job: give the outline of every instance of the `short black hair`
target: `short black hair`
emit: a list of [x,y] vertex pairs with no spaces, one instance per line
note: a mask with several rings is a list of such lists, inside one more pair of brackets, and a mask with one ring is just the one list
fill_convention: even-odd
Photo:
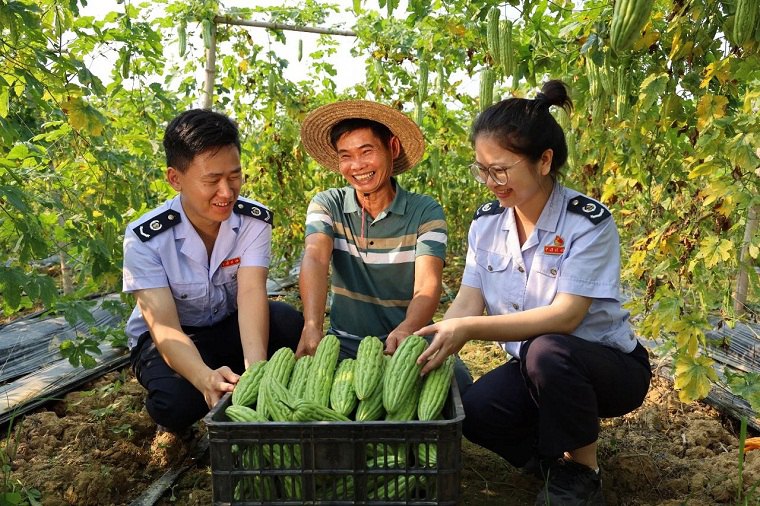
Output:
[[172,167],[182,172],[186,171],[194,157],[209,150],[217,150],[225,146],[234,145],[240,153],[241,148],[238,127],[228,116],[205,109],[193,109],[181,113],[170,122],[164,133],[163,144],[166,156],[167,167]]
[[551,173],[554,177],[567,161],[568,152],[564,132],[548,109],[553,105],[564,108],[568,113],[573,107],[565,84],[558,80],[552,80],[545,83],[535,99],[509,98],[492,105],[485,110],[475,119],[469,140],[474,144],[476,138],[481,135],[488,135],[503,148],[518,154],[523,154],[533,161],[538,161],[547,149],[553,149]]
[[369,128],[377,138],[378,137],[386,146],[389,142],[393,135],[390,129],[385,125],[373,120],[361,118],[349,118],[336,123],[330,131],[330,141],[333,147],[337,150],[337,143],[340,138],[347,133],[364,128]]

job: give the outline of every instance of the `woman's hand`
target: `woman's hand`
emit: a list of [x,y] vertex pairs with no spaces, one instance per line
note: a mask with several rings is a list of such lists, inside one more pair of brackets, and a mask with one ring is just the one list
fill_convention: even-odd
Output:
[[418,359],[417,364],[424,365],[420,373],[424,375],[440,366],[447,357],[458,352],[468,340],[466,331],[467,323],[467,318],[451,318],[422,328],[414,333],[423,336],[434,335],[433,339],[429,346],[425,349]]

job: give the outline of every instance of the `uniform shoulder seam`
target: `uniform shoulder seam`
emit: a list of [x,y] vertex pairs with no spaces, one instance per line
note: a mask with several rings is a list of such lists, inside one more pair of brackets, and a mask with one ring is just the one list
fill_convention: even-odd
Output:
[[160,213],[145,220],[132,228],[133,231],[142,242],[146,242],[165,231],[171,228],[181,222],[181,214],[173,209],[169,209]]
[[234,205],[233,211],[237,214],[242,216],[254,218],[263,221],[271,226],[274,226],[274,213],[264,206],[256,203],[241,199],[238,199]]
[[577,195],[568,199],[567,211],[584,216],[595,225],[599,224],[611,216],[611,214],[609,210],[599,202],[583,195]]
[[487,215],[497,215],[503,213],[505,208],[500,206],[498,200],[494,200],[480,205],[474,214],[473,219],[474,221],[481,217]]

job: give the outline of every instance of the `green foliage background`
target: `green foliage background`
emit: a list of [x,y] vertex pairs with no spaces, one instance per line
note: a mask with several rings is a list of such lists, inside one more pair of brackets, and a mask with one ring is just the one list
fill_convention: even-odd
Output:
[[[219,46],[214,108],[235,117],[245,138],[243,155],[248,182],[244,190],[276,211],[274,274],[293,266],[302,251],[304,213],[310,197],[320,189],[343,184],[337,176],[315,166],[299,145],[299,124],[307,112],[321,104],[348,97],[375,99],[398,107],[419,121],[429,146],[421,166],[399,178],[407,188],[436,196],[445,208],[449,222],[451,262],[464,255],[467,229],[474,209],[490,196],[469,178],[466,167],[473,157],[467,130],[483,103],[474,92],[485,68],[496,73],[495,98],[533,95],[547,78],[560,78],[570,86],[576,110],[569,116],[558,113],[571,149],[564,182],[599,199],[611,208],[622,233],[623,273],[637,330],[644,337],[662,339],[677,365],[677,385],[684,400],[703,397],[715,377],[704,334],[717,320],[734,323],[732,298],[749,209],[759,207],[760,87],[760,27],[742,46],[731,40],[735,4],[729,0],[656,0],[650,17],[632,48],[618,55],[608,47],[612,1],[525,0],[519,1],[410,0],[403,6],[396,0],[355,0],[349,13],[356,35],[352,52],[365,65],[366,80],[343,91],[335,80],[336,37],[324,35],[295,62],[283,58],[282,43],[302,37],[299,32],[216,24]],[[218,15],[306,26],[324,26],[341,7],[311,1],[271,8],[229,9],[212,0],[124,2],[100,20],[80,15],[81,0],[0,0],[0,289],[4,315],[39,307],[63,312],[73,319],[84,317],[83,298],[97,292],[120,291],[121,241],[126,223],[169,197],[160,143],[165,123],[179,111],[199,104],[203,89],[196,76],[205,63],[205,37]],[[514,67],[506,70],[487,43],[486,14],[494,6],[514,23],[511,45]],[[58,280],[37,268],[36,261],[59,254],[74,271],[74,290],[64,295]],[[749,242],[750,314],[758,309],[758,232]],[[86,364],[94,342],[84,339],[66,346],[70,358]],[[90,71],[92,61],[104,58],[113,64],[106,83]],[[299,64],[307,77],[298,83],[284,78],[285,68]],[[730,378],[747,393],[754,377]],[[169,57],[180,45],[182,59]]]

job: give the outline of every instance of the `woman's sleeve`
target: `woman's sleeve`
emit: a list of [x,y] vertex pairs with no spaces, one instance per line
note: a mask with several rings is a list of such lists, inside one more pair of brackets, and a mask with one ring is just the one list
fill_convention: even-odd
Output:
[[618,299],[619,295],[620,271],[620,242],[618,232],[614,221],[611,217],[598,224],[591,226],[583,233],[574,239],[567,256],[563,262],[557,288],[557,292],[579,295],[594,298]]

